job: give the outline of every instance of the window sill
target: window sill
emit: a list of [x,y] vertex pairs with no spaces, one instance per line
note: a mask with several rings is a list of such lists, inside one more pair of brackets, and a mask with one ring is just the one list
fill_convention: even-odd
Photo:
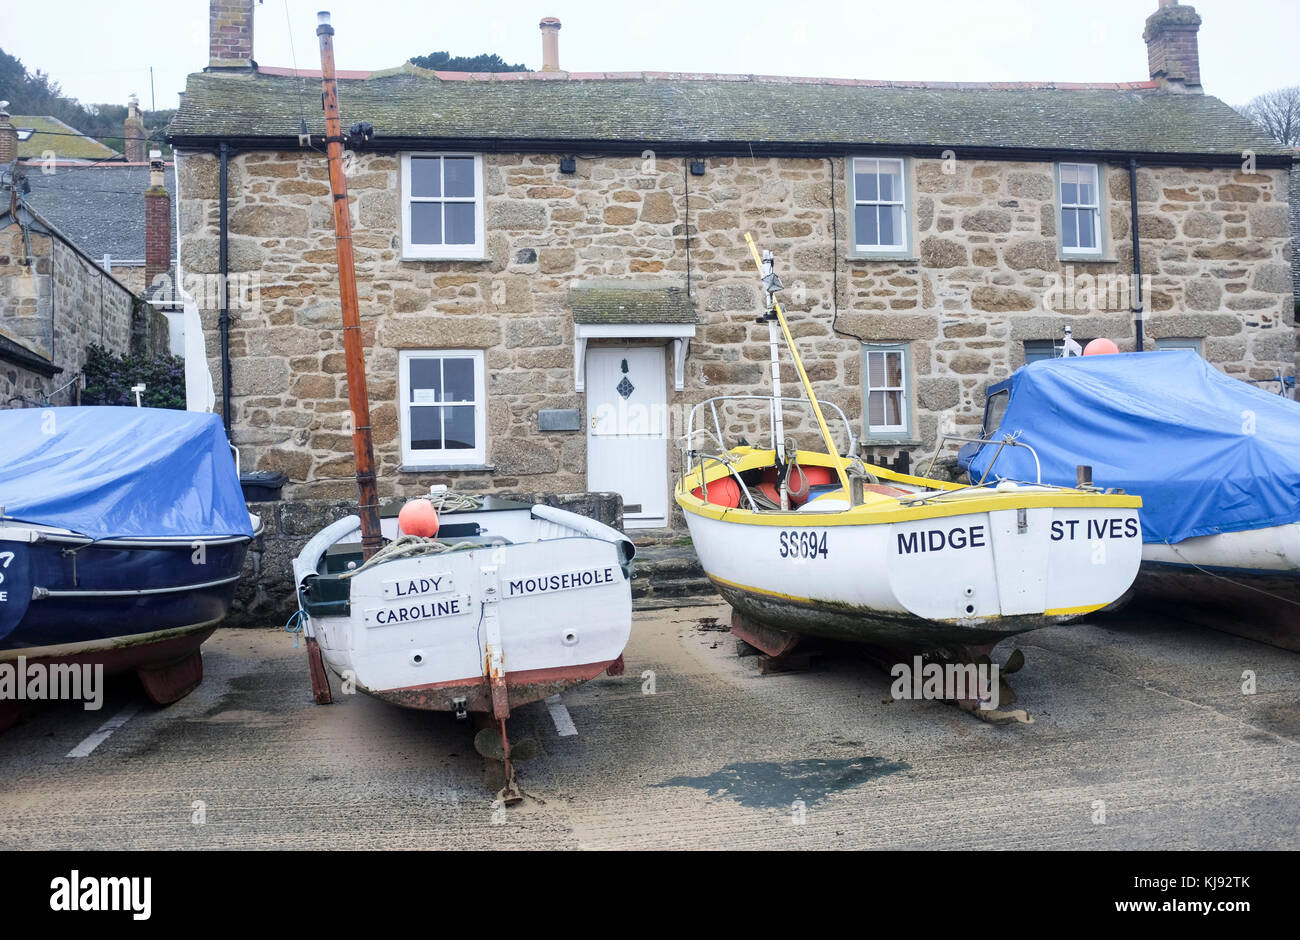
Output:
[[919,446],[923,443],[921,440],[909,437],[900,437],[896,438],[871,438],[858,441],[860,448],[890,447],[901,446]]
[[884,261],[918,263],[920,259],[912,252],[903,251],[898,252],[863,253],[851,252],[845,256],[845,261]]
[[420,256],[402,255],[399,260],[403,262],[486,262],[490,260],[486,255],[458,255],[436,256]]
[[1058,261],[1064,262],[1108,264],[1119,264],[1119,259],[1112,257],[1108,257],[1101,255],[1075,254],[1069,254],[1058,251]]
[[398,467],[398,473],[460,472],[495,472],[495,465],[483,464],[430,464],[408,465],[404,464]]

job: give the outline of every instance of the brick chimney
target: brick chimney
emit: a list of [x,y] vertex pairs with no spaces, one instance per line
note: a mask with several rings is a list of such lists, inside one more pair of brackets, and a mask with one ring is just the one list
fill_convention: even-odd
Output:
[[125,140],[124,150],[127,162],[136,163],[144,163],[146,158],[145,142],[146,138],[142,115],[137,97],[133,95],[128,100],[128,112],[125,122],[124,136]]
[[6,166],[14,161],[17,156],[18,145],[17,132],[10,120],[7,101],[0,101],[0,165]]
[[169,273],[171,267],[171,238],[170,234],[171,202],[164,180],[164,165],[160,151],[154,150],[149,153],[150,176],[149,185],[145,192],[145,273],[146,289],[152,286],[157,275]]
[[559,19],[554,17],[544,17],[539,24],[542,35],[542,46],[543,62],[541,71],[548,72],[560,71],[558,47],[558,35],[561,28],[561,23]]
[[1143,38],[1147,42],[1150,77],[1161,84],[1162,91],[1202,93],[1197,34],[1202,21],[1194,8],[1179,4],[1177,0],[1159,0],[1159,8],[1147,19]]
[[210,54],[209,69],[232,68],[251,68],[255,66],[253,59],[253,41],[254,9],[253,0],[210,0]]

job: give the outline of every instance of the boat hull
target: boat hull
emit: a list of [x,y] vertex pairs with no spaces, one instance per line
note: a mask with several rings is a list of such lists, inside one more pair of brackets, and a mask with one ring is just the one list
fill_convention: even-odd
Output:
[[[456,525],[483,523],[483,529],[509,538],[504,543],[446,553],[384,561],[346,579],[347,607],[331,611],[311,600],[312,580],[307,577],[303,601],[325,665],[341,680],[344,692],[359,691],[400,707],[423,710],[497,713],[554,695],[608,671],[618,675],[631,626],[630,543],[615,530],[560,510],[538,507],[552,518],[546,521],[533,518],[527,509],[514,513],[455,514]],[[320,560],[299,557],[300,571],[316,570]],[[600,537],[565,526],[566,519]]]
[[685,514],[702,566],[723,597],[748,620],[794,634],[906,649],[989,645],[1020,633],[1071,620],[1105,606],[1128,590],[1137,569],[1141,547],[1136,508],[1035,508],[963,514],[908,522],[835,525],[832,514],[785,514],[771,523],[749,524]]
[[1134,602],[1153,606],[1187,621],[1300,653],[1300,523],[1279,526],[1193,538],[1171,545],[1153,543],[1144,546],[1143,562],[1133,589]]
[[[250,539],[228,537],[187,540],[112,540],[96,542],[19,526],[0,526],[0,663],[51,673],[55,667],[97,666],[105,676],[135,671],[149,699],[163,706],[185,697],[203,681],[201,646],[229,611]],[[15,722],[28,702],[0,700],[0,730]]]

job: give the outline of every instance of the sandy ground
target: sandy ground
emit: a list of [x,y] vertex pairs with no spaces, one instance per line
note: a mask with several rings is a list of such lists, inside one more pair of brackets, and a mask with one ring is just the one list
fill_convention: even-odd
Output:
[[[1300,840],[1300,655],[1177,622],[1132,618],[1047,629],[1020,638],[1028,665],[1011,680],[1035,723],[993,727],[942,703],[891,700],[889,675],[848,648],[828,648],[808,671],[761,676],[756,657],[738,657],[734,638],[708,618],[727,623],[728,608],[717,606],[638,612],[622,678],[603,677],[563,696],[577,734],[562,736],[545,702],[516,711],[511,735],[536,738],[543,753],[521,767],[520,782],[535,798],[508,809],[494,804],[467,724],[444,714],[405,712],[362,696],[340,696],[332,706],[312,705],[303,650],[280,630],[221,630],[205,645],[206,679],[192,696],[164,710],[149,706],[131,679],[114,683],[101,712],[69,703],[45,706],[0,738],[0,848],[882,848],[1299,848]],[[86,757],[68,756],[85,738],[126,709],[130,717]],[[1245,671],[1255,673],[1256,693],[1242,693]]]

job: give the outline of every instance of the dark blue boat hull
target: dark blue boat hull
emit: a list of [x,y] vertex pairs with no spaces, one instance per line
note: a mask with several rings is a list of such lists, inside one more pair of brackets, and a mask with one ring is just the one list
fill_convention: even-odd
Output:
[[[54,541],[22,542],[0,541],[3,598],[0,602],[0,651],[88,645],[101,646],[123,638],[216,625],[229,611],[250,538],[152,544],[118,542],[82,544]],[[13,555],[6,564],[3,555]]]

